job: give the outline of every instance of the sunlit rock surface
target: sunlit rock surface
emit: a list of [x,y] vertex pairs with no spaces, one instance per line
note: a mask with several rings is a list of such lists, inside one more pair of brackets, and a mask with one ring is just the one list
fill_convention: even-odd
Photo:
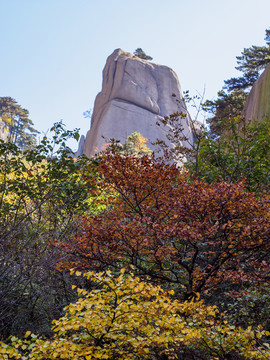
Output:
[[8,134],[6,130],[5,132],[5,127],[3,121],[0,120],[0,139],[5,140],[7,139],[7,134]]
[[[165,135],[168,129],[156,125],[157,120],[163,117],[174,113],[178,111],[188,115],[182,119],[182,124],[185,134],[191,143],[194,141],[194,136],[191,130],[191,122],[183,97],[177,76],[173,70],[166,66],[158,65],[148,61],[135,57],[131,54],[123,52],[121,49],[116,49],[108,58],[103,73],[103,78],[102,91],[96,96],[91,124],[91,128],[87,134],[83,149],[83,153],[90,157],[95,153],[103,150],[110,138],[118,139],[122,144],[128,136],[136,131],[140,133],[149,140],[147,145],[153,150],[151,143],[158,138],[169,143]],[[176,99],[181,100],[176,103]]]
[[269,63],[265,70],[253,86],[247,99],[244,109],[243,114],[246,120],[257,121],[262,121],[266,117],[270,120],[270,65]]

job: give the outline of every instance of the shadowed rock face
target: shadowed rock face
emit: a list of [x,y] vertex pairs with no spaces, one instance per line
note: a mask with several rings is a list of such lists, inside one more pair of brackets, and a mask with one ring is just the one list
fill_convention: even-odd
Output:
[[266,117],[270,120],[270,63],[268,65],[262,74],[253,86],[247,99],[243,112],[244,117],[248,120],[255,121],[253,120],[262,121]]
[[[116,49],[108,58],[103,73],[103,79],[102,90],[96,97],[90,130],[87,134],[83,149],[83,153],[88,156],[92,156],[95,152],[102,151],[106,143],[112,138],[119,140],[122,144],[128,136],[136,131],[140,133],[149,140],[147,145],[152,149],[154,148],[150,143],[158,138],[167,142],[166,133],[166,128],[158,127],[155,122],[161,118],[177,112],[187,113],[186,106],[181,91],[178,79],[176,75],[170,68],[152,63],[133,56],[132,54],[125,53],[120,49]],[[193,135],[190,126],[190,118],[188,114],[182,121],[186,136],[193,142]],[[180,104],[175,101],[176,98],[180,100]]]

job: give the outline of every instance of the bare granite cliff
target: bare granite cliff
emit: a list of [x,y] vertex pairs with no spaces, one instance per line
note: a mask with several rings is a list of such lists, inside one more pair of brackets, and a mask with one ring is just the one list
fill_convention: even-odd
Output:
[[257,121],[262,121],[266,116],[270,121],[270,64],[268,64],[266,68],[259,78],[255,83],[252,88],[249,94],[243,111],[243,115],[246,120]]
[[[102,89],[96,98],[92,118],[91,127],[87,134],[83,147],[83,153],[89,157],[98,151],[102,151],[106,142],[112,138],[119,140],[122,144],[128,136],[136,131],[140,133],[149,140],[147,145],[152,149],[154,147],[149,143],[159,138],[169,143],[165,135],[167,129],[157,126],[156,121],[161,118],[177,112],[182,112],[188,115],[182,119],[182,124],[185,134],[192,143],[195,139],[191,129],[191,122],[183,97],[177,76],[173,70],[166,66],[158,65],[148,61],[135,57],[131,54],[123,52],[121,49],[116,49],[108,58],[103,73],[103,80]],[[180,99],[179,103],[174,99]]]

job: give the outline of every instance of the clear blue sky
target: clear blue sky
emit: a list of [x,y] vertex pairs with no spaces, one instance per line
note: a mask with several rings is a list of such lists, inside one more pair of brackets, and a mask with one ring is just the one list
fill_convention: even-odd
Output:
[[117,47],[132,53],[138,46],[154,58],[154,62],[171,67],[178,75],[182,89],[194,93],[206,87],[206,98],[213,98],[223,85],[223,80],[239,74],[234,68],[236,64],[236,58],[244,48],[253,45],[264,45],[265,29],[270,27],[270,0],[138,0],[134,1],[126,0],[0,0],[0,23],[1,45],[0,70],[0,96],[11,96],[23,107],[28,109],[35,126],[39,131],[44,132],[55,122],[62,119],[69,129],[79,127],[84,135],[89,128],[89,120],[83,117],[83,111],[93,107],[95,97],[101,89],[102,70],[108,57]]

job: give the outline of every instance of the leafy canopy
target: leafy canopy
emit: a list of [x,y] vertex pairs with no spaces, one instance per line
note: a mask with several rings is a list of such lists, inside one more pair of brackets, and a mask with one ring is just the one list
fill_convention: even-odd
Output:
[[270,127],[270,121],[266,119],[260,122],[247,123],[243,122],[241,118],[236,117],[232,120],[222,124],[223,132],[226,136],[222,136],[216,139],[213,139],[206,133],[200,144],[198,151],[197,162],[191,162],[186,165],[191,171],[205,181],[212,183],[213,182],[222,179],[228,182],[237,182],[245,178],[245,188],[249,191],[255,191],[259,193],[265,191],[269,192],[270,188],[270,143],[269,139]]
[[23,339],[12,337],[9,344],[0,343],[0,350],[3,360],[10,358],[25,360],[65,359],[69,360],[114,359],[124,360],[131,359],[148,359],[159,358],[180,359],[185,348],[197,349],[201,350],[212,359],[221,359],[232,353],[241,355],[246,359],[262,359],[268,354],[267,346],[257,346],[256,340],[264,337],[267,333],[261,329],[250,329],[244,330],[238,327],[232,326],[225,322],[215,321],[218,312],[215,306],[207,306],[201,301],[180,302],[171,298],[173,291],[167,292],[156,286],[133,275],[127,275],[123,268],[117,278],[109,271],[98,273],[89,272],[84,274],[94,284],[94,289],[88,291],[78,288],[79,300],[65,308],[65,315],[58,320],[53,321],[54,335],[48,339],[40,338],[28,331]]
[[228,282],[239,283],[249,283],[266,279],[270,264],[266,259],[270,249],[270,227],[269,196],[265,195],[259,199],[252,193],[246,193],[244,183],[229,184],[225,182],[210,184],[194,179],[175,166],[155,161],[153,157],[124,157],[117,154],[110,154],[101,158],[98,170],[101,177],[99,189],[110,187],[118,195],[112,205],[99,215],[86,217],[81,224],[81,234],[65,242],[58,241],[54,244],[71,255],[63,264],[64,267],[74,266],[84,269],[105,269],[109,267],[119,269],[124,265],[133,265],[140,274],[149,275],[152,280],[164,283],[176,290],[179,296],[188,299],[196,292],[208,294],[223,283],[226,278]]
[[11,333],[15,334],[24,331],[26,326],[36,331],[45,332],[49,330],[51,320],[58,314],[60,315],[61,308],[74,299],[74,295],[69,289],[69,278],[55,269],[58,261],[64,255],[51,245],[54,239],[62,240],[69,237],[77,231],[78,217],[92,211],[98,211],[94,199],[95,184],[90,180],[96,176],[96,161],[82,157],[75,160],[71,151],[66,145],[66,141],[70,138],[78,138],[78,131],[67,131],[62,123],[53,125],[51,138],[44,137],[39,145],[31,149],[22,151],[15,143],[0,141],[0,264],[1,271],[0,282],[0,337],[6,337]]

